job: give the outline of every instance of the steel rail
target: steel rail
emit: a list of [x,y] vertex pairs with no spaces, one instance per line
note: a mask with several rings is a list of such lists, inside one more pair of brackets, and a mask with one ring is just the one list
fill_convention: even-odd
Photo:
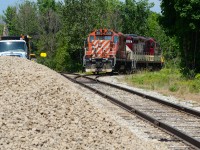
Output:
[[[97,81],[103,84],[111,86],[125,91],[130,93],[135,94],[139,96],[143,97],[156,102],[162,104],[173,108],[179,111],[182,111],[189,114],[194,116],[200,118],[200,112],[196,110],[188,108],[187,107],[176,104],[169,102],[166,101],[156,97],[148,95],[144,93],[130,89],[116,85],[103,81],[101,81],[98,79],[97,78],[99,78],[99,76],[97,76],[96,81],[97,79]],[[88,77],[85,77],[92,80],[95,80],[95,79],[92,79]]]
[[[175,136],[180,139],[181,139],[186,143],[192,146],[197,149],[200,149],[200,141],[199,141],[196,139],[177,129],[171,126],[156,119],[128,105],[106,94],[100,91],[76,80],[78,78],[74,79],[73,79],[64,74],[60,74],[62,75],[71,81],[89,89],[93,92],[98,94],[104,98],[105,98],[111,102],[127,111],[132,114],[135,114],[144,119],[148,121],[154,125],[155,126],[165,131],[170,134]],[[89,79],[94,80],[90,78],[89,78],[85,76],[83,76]],[[107,84],[110,85],[110,84],[111,83]],[[111,85],[113,85],[112,83]],[[116,87],[118,87],[117,85]]]

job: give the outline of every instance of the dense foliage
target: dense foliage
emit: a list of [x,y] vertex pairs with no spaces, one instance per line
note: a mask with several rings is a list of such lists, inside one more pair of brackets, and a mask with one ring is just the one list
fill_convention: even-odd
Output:
[[184,78],[178,69],[166,69],[166,68],[159,71],[152,72],[146,71],[142,71],[137,73],[137,74],[125,76],[125,78],[126,82],[131,84],[135,87],[152,90],[156,91],[165,95],[169,95],[174,96],[178,98],[189,100],[195,100],[199,101],[200,87],[200,74],[197,74],[194,79],[191,80],[187,78]]
[[160,20],[162,24],[165,28],[168,34],[172,36],[176,35],[179,46],[180,46],[181,60],[182,73],[187,76],[193,78],[194,77],[196,73],[200,72],[200,25],[199,27],[200,21],[200,14],[199,7],[200,9],[200,4],[199,0],[169,0],[171,1],[166,0],[162,0],[161,6],[162,10],[162,14],[163,14]]
[[22,3],[15,6],[9,6],[4,13],[3,20],[7,25],[10,35],[14,35],[27,34],[33,37],[35,53],[38,54],[41,52],[47,52],[48,58],[43,59],[38,57],[38,61],[56,70],[63,71],[80,71],[82,67],[83,49],[84,40],[91,31],[97,28],[108,28],[123,32],[124,33],[135,33],[139,35],[155,37],[160,43],[167,60],[173,60],[173,65],[179,61],[176,59],[178,55],[177,46],[174,38],[168,38],[162,28],[158,23],[159,14],[151,12],[150,8],[154,5],[146,0],[142,0],[138,1],[134,0],[126,0],[122,2],[121,0],[66,0],[58,2],[54,0],[37,0],[37,2],[33,2],[26,0]]
[[0,14],[0,32],[2,35],[4,26],[3,23],[2,16]]

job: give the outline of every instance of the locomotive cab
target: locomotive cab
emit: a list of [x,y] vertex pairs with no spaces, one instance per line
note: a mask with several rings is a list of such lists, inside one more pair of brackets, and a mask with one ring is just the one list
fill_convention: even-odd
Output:
[[119,50],[121,42],[122,38],[119,33],[114,32],[113,30],[105,29],[98,29],[89,34],[89,35],[86,42],[85,43],[84,50],[85,48],[84,62],[83,62],[85,69],[86,72],[112,72],[114,67],[116,63],[116,54],[122,55],[123,54],[116,52]]

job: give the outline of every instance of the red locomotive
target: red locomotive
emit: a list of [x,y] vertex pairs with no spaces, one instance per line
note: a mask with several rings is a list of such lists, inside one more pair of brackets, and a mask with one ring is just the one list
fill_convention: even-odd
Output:
[[99,30],[95,30],[91,33],[89,35],[85,44],[85,53],[83,61],[84,61],[85,71],[88,72],[102,72],[100,71],[107,72],[111,72],[115,69],[117,60],[115,59],[126,59],[126,52],[125,48],[126,44],[125,42],[126,38],[125,37],[122,33],[107,29],[97,29]]
[[161,58],[162,58],[160,49],[156,41],[152,38],[147,38],[133,34],[124,35],[123,33],[114,31],[109,29],[97,29],[90,33],[86,41],[84,46],[85,52],[83,60],[84,67],[86,72],[109,72],[118,71],[116,72],[123,71],[130,72],[134,70],[138,67],[145,66],[161,66],[163,62],[162,62]]
[[160,46],[156,41],[156,40],[152,38],[148,38],[140,36],[138,36],[134,34],[127,34],[126,37],[126,45],[127,61],[127,65],[133,69],[141,68],[160,69],[162,68],[164,62],[163,61],[162,52]]

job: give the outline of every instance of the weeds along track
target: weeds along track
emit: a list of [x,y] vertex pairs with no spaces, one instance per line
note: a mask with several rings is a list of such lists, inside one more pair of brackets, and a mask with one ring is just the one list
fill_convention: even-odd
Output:
[[72,74],[61,74],[65,77],[81,85],[102,96],[111,102],[120,107],[124,109],[132,114],[135,114],[144,119],[150,122],[155,126],[176,137],[180,139],[191,146],[196,149],[200,149],[200,112],[178,105],[150,96],[128,89],[115,85],[105,82],[98,80],[99,76],[84,76]]

